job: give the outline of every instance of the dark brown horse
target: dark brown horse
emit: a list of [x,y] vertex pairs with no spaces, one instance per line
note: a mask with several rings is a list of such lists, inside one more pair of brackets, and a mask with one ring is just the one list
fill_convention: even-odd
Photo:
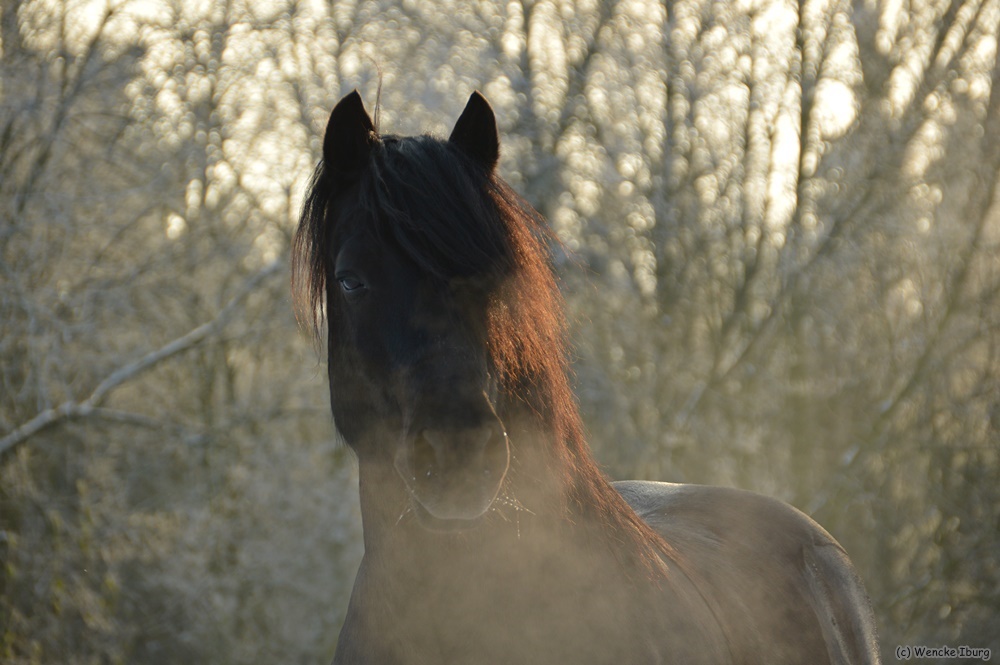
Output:
[[496,175],[499,145],[494,112],[480,94],[473,94],[449,138],[380,136],[355,91],[333,110],[295,241],[293,275],[300,308],[318,329],[327,318],[331,404],[337,428],[358,458],[365,551],[333,662],[381,664],[660,663],[862,664],[879,662],[873,616],[862,584],[841,546],[810,518],[779,501],[732,489],[645,482],[609,483],[589,453],[568,379],[560,298],[547,258],[547,234],[540,216]]

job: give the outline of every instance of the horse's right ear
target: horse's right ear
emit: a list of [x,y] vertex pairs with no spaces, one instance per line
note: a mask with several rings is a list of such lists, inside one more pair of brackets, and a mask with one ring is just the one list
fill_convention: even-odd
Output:
[[360,95],[355,89],[340,101],[333,110],[327,125],[323,143],[323,156],[325,167],[334,178],[344,181],[354,180],[367,162],[371,147],[378,139],[373,122],[366,111]]

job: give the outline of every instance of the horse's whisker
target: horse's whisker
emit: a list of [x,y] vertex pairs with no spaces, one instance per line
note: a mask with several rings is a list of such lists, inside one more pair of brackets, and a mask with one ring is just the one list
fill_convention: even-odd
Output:
[[413,513],[413,506],[411,501],[407,500],[402,511],[396,521],[394,525],[399,525],[407,515]]

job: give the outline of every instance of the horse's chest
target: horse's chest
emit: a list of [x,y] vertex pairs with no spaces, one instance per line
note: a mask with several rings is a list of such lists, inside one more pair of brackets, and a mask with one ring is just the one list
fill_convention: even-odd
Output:
[[561,597],[543,596],[522,588],[521,598],[514,598],[509,594],[499,594],[492,604],[486,597],[464,598],[450,605],[433,610],[414,603],[410,616],[421,617],[402,633],[409,636],[405,641],[427,656],[427,662],[448,663],[546,663],[571,662],[576,664],[620,662],[645,662],[636,658],[634,628],[619,620],[610,619],[599,609],[603,602],[600,597],[586,597],[577,594]]
[[583,565],[566,556],[559,560],[509,561],[487,564],[450,559],[426,567],[420,575],[414,570],[385,572],[386,580],[368,580],[382,590],[380,607],[373,607],[364,623],[367,635],[357,637],[392,650],[391,657],[382,656],[383,662],[417,663],[537,663],[570,662],[580,665],[615,662],[654,663],[662,661],[643,619],[643,607],[625,585],[610,579],[606,571],[572,568]]

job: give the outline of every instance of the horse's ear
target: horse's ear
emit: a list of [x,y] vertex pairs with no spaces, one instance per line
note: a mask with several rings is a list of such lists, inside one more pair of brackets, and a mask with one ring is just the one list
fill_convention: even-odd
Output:
[[499,139],[495,116],[490,104],[480,92],[476,91],[471,95],[450,136],[449,141],[458,147],[477,162],[491,171],[495,168],[499,157]]
[[333,110],[327,125],[323,143],[323,156],[325,167],[335,177],[342,180],[353,180],[366,163],[371,147],[378,139],[373,122],[366,111],[360,94],[355,90],[340,100]]

